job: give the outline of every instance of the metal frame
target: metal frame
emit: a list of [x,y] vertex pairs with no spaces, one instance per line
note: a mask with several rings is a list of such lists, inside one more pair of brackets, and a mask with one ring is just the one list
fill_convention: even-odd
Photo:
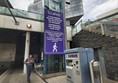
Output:
[[19,25],[19,23],[16,19],[11,10],[8,3],[8,0],[5,0],[5,2],[13,18],[15,22],[15,25]]

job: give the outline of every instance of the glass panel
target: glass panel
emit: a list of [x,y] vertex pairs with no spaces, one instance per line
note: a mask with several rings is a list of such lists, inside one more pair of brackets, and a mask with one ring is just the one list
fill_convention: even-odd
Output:
[[16,13],[17,11],[17,16],[23,17],[27,17],[27,12],[26,12],[22,10],[18,10],[17,8]]
[[5,7],[1,7],[0,5],[0,13],[4,13],[5,11]]
[[61,6],[62,4],[62,0],[45,0],[45,3],[46,7],[47,7],[52,10],[55,11],[60,12],[62,8]]
[[61,7],[60,6],[61,2],[60,4],[60,0],[49,0],[49,7],[50,9],[55,11],[55,10],[59,12],[60,12]]
[[77,28],[73,28],[72,33],[73,37],[77,32]]
[[10,15],[11,14],[9,10],[7,9],[9,8],[5,8],[5,14],[9,14]]
[[47,58],[47,73],[58,72],[63,72],[64,70],[64,56],[62,55],[48,55]]
[[41,20],[42,22],[44,20],[44,16],[42,15],[37,15],[37,19]]
[[[31,19],[42,20],[43,22],[44,18],[43,20],[44,10],[44,6],[43,8],[44,1],[42,0],[20,0],[19,3],[20,4],[16,4],[19,2],[16,0],[9,0],[11,4],[13,7],[14,8],[16,9],[10,9],[13,11],[14,15],[22,17],[31,18]],[[10,14],[10,13],[7,8],[6,14]]]
[[[24,18],[29,18],[43,21],[44,19],[44,15],[42,14],[37,14],[29,12],[23,10],[17,9],[10,9],[14,16],[24,17],[22,18],[26,17]],[[0,5],[0,13],[3,14],[11,15],[11,14],[8,8],[4,7],[1,7]]]
[[28,17],[31,18],[37,19],[37,15],[32,13],[28,13]]

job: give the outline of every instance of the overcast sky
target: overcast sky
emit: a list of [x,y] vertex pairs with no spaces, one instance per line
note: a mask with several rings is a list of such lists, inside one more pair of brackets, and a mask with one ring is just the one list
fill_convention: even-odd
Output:
[[[93,20],[95,20],[97,18],[95,17],[101,14],[116,8],[118,8],[118,0],[83,0],[84,14],[83,18],[82,16],[83,21],[87,21],[88,19]],[[34,0],[9,0],[15,9],[16,8],[24,10],[27,10],[29,4],[33,3]]]
[[33,3],[34,0],[9,0],[13,7],[18,9],[27,10],[28,8],[28,4],[29,6],[32,2]]
[[106,12],[112,10],[116,8],[118,8],[118,0],[83,0],[84,11],[84,15],[82,19],[85,21],[89,20],[87,19],[94,20],[97,18],[95,17]]

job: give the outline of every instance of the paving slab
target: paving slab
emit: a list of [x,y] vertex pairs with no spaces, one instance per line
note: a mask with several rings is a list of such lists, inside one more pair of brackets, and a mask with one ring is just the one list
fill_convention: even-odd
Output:
[[[10,74],[6,74],[6,76],[2,81],[2,82],[0,80],[0,83],[24,83],[28,83],[26,78],[26,74],[25,73],[24,75],[22,70],[13,70],[8,73]],[[67,83],[66,80],[66,75],[60,75],[62,76],[57,76],[49,78],[46,79],[47,83]],[[31,83],[45,83],[38,75],[32,72],[31,75]]]
[[[15,71],[11,71],[4,79],[1,83],[27,83],[26,74],[22,74],[24,73],[20,70],[13,70]],[[31,83],[45,83],[42,79],[38,77],[39,76],[34,73],[32,73],[31,76]]]
[[49,83],[67,83],[66,79],[66,75],[62,75],[62,76],[53,77],[45,80],[48,82]]

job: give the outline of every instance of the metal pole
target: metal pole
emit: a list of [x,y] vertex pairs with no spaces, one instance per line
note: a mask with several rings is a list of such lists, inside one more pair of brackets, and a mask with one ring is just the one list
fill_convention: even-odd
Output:
[[16,19],[11,10],[8,4],[8,0],[5,0],[6,6],[7,4],[8,9],[10,12],[14,20],[16,25],[19,25],[19,23]]
[[47,58],[44,52],[44,80],[46,78],[46,74],[47,68],[46,69],[47,64],[46,61],[47,63],[46,58]]
[[[67,36],[66,25],[65,12],[65,0],[62,0],[62,4],[63,8],[62,6],[63,10],[63,14],[64,24],[64,41],[65,45],[64,43],[65,47],[65,51],[67,48]],[[66,72],[66,65],[65,54],[64,56],[65,68],[64,68]]]
[[66,28],[66,24],[65,11],[65,0],[62,0],[63,8],[63,13],[64,25],[64,32],[65,38],[64,36],[65,40],[64,39],[65,42],[65,51],[67,48],[67,33]]

